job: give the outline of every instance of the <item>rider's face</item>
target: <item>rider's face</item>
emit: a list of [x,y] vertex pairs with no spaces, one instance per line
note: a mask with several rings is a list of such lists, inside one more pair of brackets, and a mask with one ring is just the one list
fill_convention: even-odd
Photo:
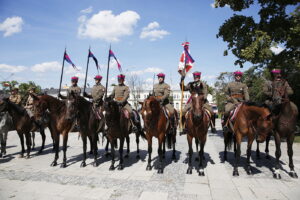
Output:
[[100,80],[99,79],[95,79],[95,84],[99,84],[100,82]]
[[194,81],[199,81],[201,77],[199,76],[194,76]]
[[276,74],[275,76],[275,80],[281,80],[281,74]]
[[78,82],[73,80],[72,83],[72,84],[74,87],[77,83]]
[[236,75],[235,78],[236,81],[240,81],[242,77],[240,75]]
[[162,83],[164,81],[164,77],[158,77],[159,84],[160,83]]
[[118,82],[119,84],[123,84],[124,83],[124,79],[120,78],[119,77]]

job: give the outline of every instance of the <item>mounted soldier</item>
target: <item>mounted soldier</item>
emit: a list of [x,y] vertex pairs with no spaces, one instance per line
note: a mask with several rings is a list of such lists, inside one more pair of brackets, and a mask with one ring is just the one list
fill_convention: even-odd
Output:
[[59,93],[58,96],[59,98],[63,99],[67,99],[67,98],[71,93],[72,92],[77,95],[80,95],[81,93],[81,88],[77,85],[78,83],[79,78],[75,76],[71,78],[71,84],[72,84],[67,91],[67,96],[64,96]]
[[175,129],[176,128],[175,119],[176,119],[175,115],[175,111],[174,107],[170,104],[169,100],[170,92],[170,86],[166,83],[164,82],[165,78],[165,74],[163,73],[162,73],[157,74],[157,75],[159,83],[155,84],[153,88],[153,90],[154,94],[153,94],[160,103],[161,105],[167,109],[168,115],[169,120],[170,118],[171,128]]
[[29,94],[25,105],[24,107],[26,110],[29,116],[33,121],[34,119],[33,120],[34,115],[33,104],[34,100],[32,96],[30,95],[32,94],[36,95],[36,88],[33,86],[29,88],[28,91]]
[[[191,95],[192,94],[204,94],[205,100],[207,97],[208,93],[207,86],[204,82],[200,80],[201,78],[201,72],[195,71],[193,74],[194,81],[188,83],[186,86],[182,84],[184,80],[185,76],[182,76],[180,86],[183,91],[189,91]],[[186,113],[192,108],[191,96],[185,105],[184,108],[182,112],[182,123],[185,124],[185,120]],[[211,114],[211,116],[213,115],[213,111],[211,107],[208,103],[208,101],[207,100],[203,107],[208,110]],[[186,134],[187,132],[187,130],[185,126],[182,133],[179,134]]]
[[118,80],[118,85],[115,85],[111,94],[110,93],[110,97],[114,99],[116,101],[118,105],[128,111],[132,126],[133,132],[140,131],[141,131],[141,127],[136,127],[136,124],[139,124],[137,117],[133,111],[132,107],[131,106],[128,102],[130,91],[129,87],[124,83],[125,79],[125,75],[123,74],[121,74],[117,76]]
[[[269,81],[264,85],[263,90],[264,94],[267,96],[267,100],[265,102],[270,108],[273,114],[276,116],[278,115],[280,111],[280,107],[284,100],[288,98],[289,96],[293,95],[293,91],[289,84],[288,84],[287,80],[283,79],[282,78],[281,70],[279,69],[274,69],[270,72],[272,73],[273,81]],[[292,102],[291,101],[292,107],[293,107],[297,109],[296,105]]]
[[18,105],[22,104],[21,103],[21,99],[22,101],[21,95],[19,93],[19,89],[15,87],[13,89],[12,87],[11,94],[9,97],[9,100],[14,103]]
[[235,78],[235,81],[228,83],[228,84],[225,89],[225,91],[227,102],[225,106],[224,120],[223,129],[224,132],[228,131],[228,126],[227,126],[230,114],[230,112],[236,108],[239,104],[245,101],[249,101],[249,96],[248,89],[247,85],[241,82],[242,80],[243,72],[239,71],[237,71],[233,73]]
[[103,97],[105,93],[106,90],[104,86],[101,84],[102,76],[98,75],[97,74],[94,78],[95,80],[95,84],[92,89],[91,94],[92,95],[90,95],[85,92],[84,92],[83,96],[88,98],[93,99],[93,107],[96,108],[101,108],[99,107],[103,105]]

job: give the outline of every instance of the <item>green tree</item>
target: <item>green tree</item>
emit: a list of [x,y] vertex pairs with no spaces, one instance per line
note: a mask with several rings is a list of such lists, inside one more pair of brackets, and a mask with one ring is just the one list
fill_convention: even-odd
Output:
[[233,77],[232,73],[228,72],[221,72],[219,76],[217,78],[214,87],[215,85],[215,93],[214,97],[217,104],[217,105],[219,112],[224,112],[225,108],[226,99],[225,94],[225,88],[228,83],[232,81],[233,81]]

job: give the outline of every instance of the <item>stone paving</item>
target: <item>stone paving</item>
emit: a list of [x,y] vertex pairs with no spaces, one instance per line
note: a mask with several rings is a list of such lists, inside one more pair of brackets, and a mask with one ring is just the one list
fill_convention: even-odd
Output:
[[[125,167],[123,171],[109,171],[110,157],[105,158],[102,144],[99,144],[99,150],[98,167],[92,167],[92,156],[87,161],[87,167],[80,168],[82,156],[82,143],[77,133],[70,133],[67,154],[67,168],[49,167],[55,155],[51,151],[52,146],[49,132],[47,130],[46,149],[42,155],[37,155],[37,150],[33,151],[31,159],[18,158],[20,147],[19,138],[15,132],[9,132],[7,154],[5,158],[0,159],[0,199],[92,199],[119,200],[124,199],[137,200],[158,200],[210,199],[300,199],[300,180],[289,177],[288,159],[286,151],[286,143],[282,143],[282,159],[281,180],[273,179],[272,169],[274,161],[274,141],[270,141],[270,150],[271,160],[266,160],[263,152],[260,160],[256,159],[255,152],[256,144],[253,145],[252,158],[251,164],[254,174],[249,176],[243,167],[245,163],[246,143],[242,143],[242,157],[239,177],[232,177],[233,152],[229,152],[229,162],[221,162],[224,148],[222,134],[219,121],[217,121],[218,134],[209,133],[205,149],[205,177],[199,176],[196,170],[197,162],[193,161],[194,170],[191,175],[186,175],[187,165],[187,145],[186,136],[177,136],[176,152],[177,162],[171,162],[171,153],[169,149],[166,154],[164,174],[158,174],[154,167],[151,171],[146,171],[147,159],[147,142],[142,140],[140,144],[141,152],[141,160],[136,159],[136,148],[134,135],[131,136],[131,150],[130,157],[124,161]],[[294,159],[295,169],[300,176],[300,144],[294,144]],[[154,140],[153,151],[153,164],[156,165],[157,147],[157,140]],[[41,143],[40,135],[36,135],[36,147],[38,148]],[[59,159],[59,165],[62,160],[62,150]],[[263,143],[260,150],[264,149]]]

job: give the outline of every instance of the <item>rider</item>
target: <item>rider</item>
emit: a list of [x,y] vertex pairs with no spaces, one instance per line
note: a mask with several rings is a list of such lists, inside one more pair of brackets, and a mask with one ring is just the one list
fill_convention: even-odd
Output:
[[[285,97],[285,93],[287,93],[287,97],[293,94],[293,90],[292,89],[286,80],[282,79],[281,70],[279,69],[274,69],[271,71],[273,78],[273,82],[269,81],[264,85],[263,90],[264,94],[267,96],[267,100],[265,102],[270,108],[273,114],[278,115],[280,110],[280,106],[282,102],[282,101]],[[297,106],[295,104],[291,102],[294,108],[295,107]]]
[[224,118],[223,131],[228,131],[227,122],[228,119],[231,111],[234,110],[235,107],[242,102],[247,101],[249,101],[249,96],[248,89],[247,85],[241,82],[243,74],[243,72],[239,71],[235,71],[234,73],[235,81],[228,83],[225,89],[226,96],[227,102],[225,106]]
[[[132,126],[133,132],[140,131],[141,131],[141,128],[139,124],[140,124],[137,118],[133,112],[131,105],[127,101],[129,97],[130,91],[128,86],[124,84],[125,79],[125,75],[123,74],[121,74],[117,76],[118,80],[118,85],[115,85],[111,94],[110,95],[111,98],[114,98],[118,105],[125,109],[129,112]],[[138,126],[137,128],[135,124],[139,125]]]
[[159,83],[155,84],[153,88],[154,95],[156,98],[160,103],[163,106],[169,111],[169,114],[171,125],[172,128],[175,129],[175,112],[174,108],[170,103],[168,97],[169,99],[170,91],[170,86],[166,83],[164,82],[165,78],[165,74],[163,73],[162,73],[157,74],[157,75]]
[[95,79],[95,84],[92,89],[91,94],[92,95],[90,95],[85,92],[83,93],[84,97],[91,98],[93,99],[93,104],[94,108],[100,108],[101,105],[102,107],[103,101],[103,97],[105,93],[106,89],[105,88],[101,83],[102,77],[101,75],[97,75],[93,78]]
[[67,98],[70,94],[72,92],[77,95],[80,95],[81,94],[81,90],[79,86],[77,85],[79,78],[75,76],[74,75],[71,79],[71,82],[72,84],[67,91],[67,96],[64,96],[59,93],[58,96],[59,98],[63,99],[67,99]]
[[33,107],[34,109],[33,104],[34,100],[32,96],[29,94],[35,94],[35,92],[36,88],[33,86],[28,89],[29,95],[27,99],[26,103],[24,107],[26,110],[29,116],[32,120],[34,120],[33,117],[34,116],[33,113],[34,115]]
[[[188,83],[186,86],[184,85],[183,84],[185,76],[182,76],[180,86],[183,91],[190,91],[190,93],[204,94],[204,98],[206,99],[208,94],[207,87],[207,86],[204,82],[200,80],[201,78],[201,72],[195,71],[193,74],[194,81]],[[182,113],[182,119],[183,125],[185,122],[185,116],[187,112],[191,109],[192,105],[191,100],[191,96],[190,98],[185,105],[183,110]],[[213,113],[213,111],[211,107],[208,103],[208,101],[206,101],[205,105],[204,103],[204,108],[208,110],[212,115]],[[187,129],[185,127],[180,135],[185,134],[187,133]],[[201,85],[202,83],[202,87],[200,87]]]
[[15,87],[13,89],[12,87],[11,94],[9,97],[9,100],[14,103],[18,105],[20,105],[21,101],[21,95],[19,93],[19,89]]

